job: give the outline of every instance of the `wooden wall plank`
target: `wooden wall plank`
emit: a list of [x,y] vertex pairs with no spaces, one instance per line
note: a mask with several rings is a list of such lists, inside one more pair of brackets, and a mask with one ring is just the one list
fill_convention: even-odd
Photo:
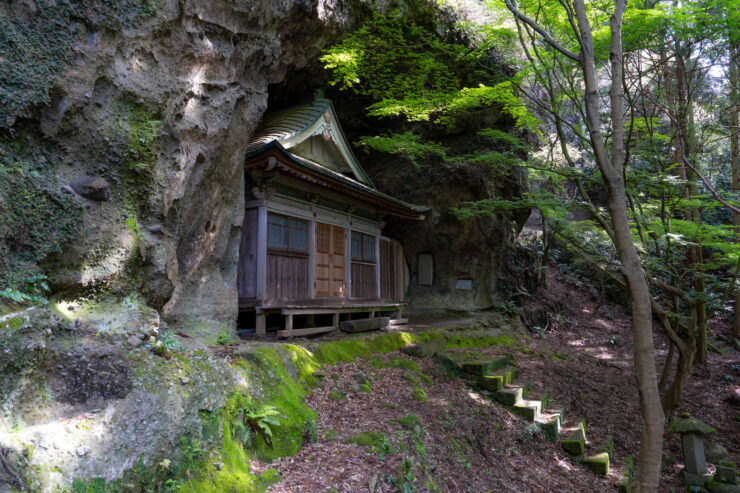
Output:
[[268,253],[267,258],[267,293],[266,297],[271,303],[280,300],[293,300],[308,299],[310,295],[309,282],[309,257],[280,255],[278,254]]
[[352,295],[352,299],[377,299],[376,270],[376,265],[354,262],[351,263]]
[[245,211],[240,248],[238,264],[237,285],[239,299],[250,298],[255,298],[257,295],[257,267],[258,233],[258,226],[257,221],[258,213],[258,209],[250,209]]

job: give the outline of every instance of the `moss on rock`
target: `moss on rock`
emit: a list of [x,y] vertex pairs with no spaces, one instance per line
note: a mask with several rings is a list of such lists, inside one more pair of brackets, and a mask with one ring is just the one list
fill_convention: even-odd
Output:
[[350,443],[355,444],[366,447],[370,447],[374,450],[380,450],[384,441],[385,437],[381,434],[376,432],[367,431],[358,433],[347,439],[345,443]]
[[592,471],[597,474],[605,476],[609,476],[610,466],[610,462],[608,454],[605,452],[584,458],[582,463]]
[[413,390],[412,395],[414,399],[420,402],[426,402],[428,401],[428,397],[425,391],[420,387],[415,387]]

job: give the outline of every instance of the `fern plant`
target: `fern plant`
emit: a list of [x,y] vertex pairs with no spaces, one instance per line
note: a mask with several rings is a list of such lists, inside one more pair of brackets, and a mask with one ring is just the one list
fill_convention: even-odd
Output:
[[238,438],[246,447],[253,447],[256,435],[261,435],[263,439],[268,445],[272,445],[273,427],[280,425],[279,421],[280,413],[275,406],[269,405],[256,405],[250,397],[245,397],[238,407],[238,413],[239,419],[235,420],[232,426],[232,435]]

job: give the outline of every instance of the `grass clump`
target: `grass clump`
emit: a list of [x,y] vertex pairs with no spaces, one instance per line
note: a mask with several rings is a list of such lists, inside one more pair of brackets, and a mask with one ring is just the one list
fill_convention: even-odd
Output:
[[392,422],[397,423],[407,430],[417,433],[421,433],[423,427],[420,419],[418,415],[413,414],[409,414],[401,418],[398,418],[390,420]]
[[374,450],[380,450],[383,444],[384,440],[384,436],[380,433],[368,431],[369,432],[362,432],[358,433],[347,439],[345,443],[355,444],[366,447],[370,447]]
[[426,402],[428,401],[428,397],[425,391],[420,387],[415,387],[412,392],[412,395],[414,399],[420,402]]

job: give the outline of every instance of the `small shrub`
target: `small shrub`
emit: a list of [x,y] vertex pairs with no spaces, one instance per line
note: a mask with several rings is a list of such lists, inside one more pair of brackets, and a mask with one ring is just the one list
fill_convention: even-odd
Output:
[[161,346],[167,351],[178,351],[182,349],[182,347],[172,331],[165,331],[160,334],[159,342]]
[[220,332],[216,341],[218,345],[228,345],[233,343],[234,342],[232,337],[231,334],[226,331],[221,331],[223,332]]

